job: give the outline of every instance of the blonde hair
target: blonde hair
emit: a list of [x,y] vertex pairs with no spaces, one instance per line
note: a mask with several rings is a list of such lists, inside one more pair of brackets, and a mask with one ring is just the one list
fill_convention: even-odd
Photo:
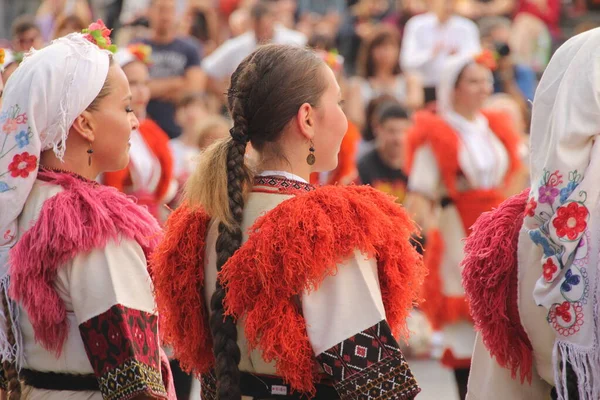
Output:
[[[229,227],[234,223],[232,214],[229,205],[227,160],[229,149],[234,144],[232,137],[227,137],[215,141],[202,152],[199,158],[195,170],[187,181],[184,190],[184,198],[190,207],[202,207],[208,215]],[[242,166],[246,176],[245,182],[250,182],[253,176],[251,168],[244,162]],[[248,193],[250,188],[248,185],[244,185],[244,197]]]

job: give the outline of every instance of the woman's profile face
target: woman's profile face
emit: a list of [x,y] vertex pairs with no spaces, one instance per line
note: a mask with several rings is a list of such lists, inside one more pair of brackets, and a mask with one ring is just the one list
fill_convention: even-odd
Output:
[[454,93],[454,99],[453,103],[455,108],[458,107],[472,111],[476,111],[482,108],[485,102],[489,97],[493,91],[493,77],[491,71],[486,67],[476,63],[466,66],[459,78]]
[[139,124],[132,108],[132,96],[127,78],[124,72],[116,63],[109,68],[107,79],[110,90],[108,95],[100,100],[96,110],[90,111],[94,129],[94,140],[92,144],[94,161],[101,172],[117,171],[127,167],[129,160],[129,141],[132,130],[137,129]]
[[348,128],[348,124],[347,119],[342,109],[341,99],[341,91],[333,71],[324,64],[321,70],[325,75],[327,83],[327,88],[321,98],[319,104],[315,109],[316,114],[315,123],[315,132],[313,140],[315,151],[316,162],[313,166],[313,172],[320,172],[331,171],[337,167],[339,153],[342,140]]

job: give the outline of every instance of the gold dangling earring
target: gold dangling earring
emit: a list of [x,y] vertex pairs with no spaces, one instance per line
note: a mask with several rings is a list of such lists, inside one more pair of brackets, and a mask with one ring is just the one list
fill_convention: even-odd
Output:
[[93,151],[92,147],[92,143],[91,142],[89,143],[90,147],[87,151],[88,157],[88,166],[91,166],[92,160],[92,155],[94,151]]
[[315,152],[314,145],[313,141],[311,139],[310,143],[309,154],[306,159],[307,163],[307,164],[311,166],[315,164],[316,159],[314,153]]

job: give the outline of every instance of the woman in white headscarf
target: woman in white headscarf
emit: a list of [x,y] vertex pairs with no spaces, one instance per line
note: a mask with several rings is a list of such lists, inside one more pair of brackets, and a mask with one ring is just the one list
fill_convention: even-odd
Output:
[[93,181],[100,173],[123,168],[128,162],[129,137],[139,124],[131,109],[131,95],[126,77],[109,52],[99,47],[110,45],[109,32],[101,23],[95,23],[85,35],[76,33],[57,40],[47,47],[28,55],[7,82],[0,118],[0,295],[2,303],[0,349],[3,366],[4,387],[10,398],[45,399],[168,399],[168,366],[161,365],[157,316],[146,261],[160,235],[158,224],[146,211],[114,189],[99,185]]
[[147,117],[146,110],[150,97],[148,65],[151,61],[151,47],[143,44],[135,44],[119,50],[115,55],[115,60],[122,68],[129,82],[132,95],[132,108],[140,123],[138,129],[134,130],[131,135],[130,161],[125,169],[104,174],[102,178],[102,182],[136,198],[139,204],[147,206],[152,215],[160,221],[166,221],[165,208],[160,205],[170,203],[177,193],[177,184],[173,177],[173,157],[170,150],[168,135],[161,129],[157,123]]
[[462,56],[449,59],[437,88],[438,98],[438,113],[423,111],[416,114],[413,128],[406,136],[408,183],[409,195],[405,204],[422,225],[426,236],[425,262],[429,270],[429,275],[425,282],[423,310],[432,322],[434,329],[443,331],[444,343],[443,364],[454,369],[461,399],[466,396],[466,386],[475,334],[461,283],[462,239],[468,236],[470,227],[481,213],[492,209],[504,199],[502,189],[519,164],[517,148],[519,140],[506,114],[481,109],[492,91],[492,79],[493,57],[489,52],[478,55]]
[[532,113],[530,166],[531,190],[506,200],[497,210],[480,217],[465,247],[464,282],[479,333],[473,359],[473,371],[469,384],[469,398],[473,400],[520,399],[550,398],[567,399],[595,400],[600,398],[600,363],[598,302],[600,294],[598,267],[600,247],[600,220],[598,205],[600,190],[597,174],[600,169],[600,76],[600,30],[596,29],[570,39],[555,54],[547,68],[537,90]]

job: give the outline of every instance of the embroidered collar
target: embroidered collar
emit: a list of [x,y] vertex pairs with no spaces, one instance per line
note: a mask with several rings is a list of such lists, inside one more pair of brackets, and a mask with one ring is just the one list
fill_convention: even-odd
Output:
[[40,166],[38,176],[37,174],[37,179],[41,180],[45,182],[50,182],[54,181],[57,174],[65,174],[77,179],[81,181],[95,186],[99,185],[99,183],[84,177],[74,172],[56,168],[51,168]]
[[268,193],[283,194],[296,195],[309,192],[315,190],[315,186],[308,183],[276,176],[256,176],[254,180],[254,185],[252,189],[253,192],[262,193]]

